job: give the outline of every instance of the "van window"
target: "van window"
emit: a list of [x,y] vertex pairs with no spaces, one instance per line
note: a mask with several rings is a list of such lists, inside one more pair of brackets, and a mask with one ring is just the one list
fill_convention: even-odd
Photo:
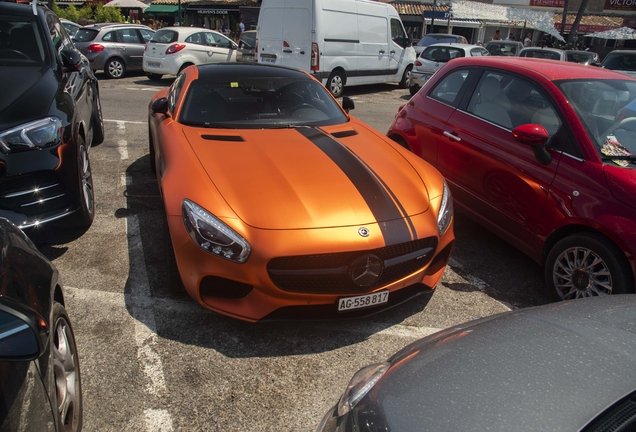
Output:
[[407,38],[401,22],[400,20],[393,18],[391,20],[391,37],[393,41],[398,45],[404,48],[407,46]]
[[358,15],[358,23],[359,39],[369,44],[387,44],[388,37],[386,17],[366,16]]

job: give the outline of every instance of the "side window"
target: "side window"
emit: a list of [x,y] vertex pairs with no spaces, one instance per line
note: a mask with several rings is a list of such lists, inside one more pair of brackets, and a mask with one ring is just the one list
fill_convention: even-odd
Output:
[[173,83],[168,93],[168,103],[170,112],[174,115],[174,110],[176,106],[177,101],[183,88],[185,81],[185,74],[181,72],[177,77]]
[[406,47],[407,39],[401,21],[395,18],[391,18],[391,37],[394,43],[402,47]]
[[121,29],[116,32],[117,41],[121,43],[129,43],[140,44],[141,42],[139,38],[135,29]]
[[230,48],[230,41],[224,37],[220,35],[213,33],[209,33],[215,41],[216,46],[224,48]]
[[151,31],[146,29],[138,29],[138,30],[140,33],[144,42],[146,42],[150,41],[152,37],[154,34],[155,33]]
[[115,42],[116,40],[114,31],[110,31],[112,32],[109,32],[102,37],[102,41],[111,42]]
[[66,32],[60,22],[52,15],[47,15],[47,24],[49,32],[49,35],[52,41],[57,57],[61,61],[60,55],[61,51],[65,49],[73,46]]
[[460,93],[461,88],[468,76],[468,70],[460,70],[452,72],[439,82],[428,96],[443,103],[455,106],[460,102],[458,96]]
[[185,39],[185,42],[201,45],[205,45],[205,34],[203,33],[196,33],[191,35]]
[[483,119],[509,129],[513,128],[510,114],[510,103],[504,92],[503,87],[504,82],[502,74],[491,72],[485,72],[480,80],[468,105],[467,111]]

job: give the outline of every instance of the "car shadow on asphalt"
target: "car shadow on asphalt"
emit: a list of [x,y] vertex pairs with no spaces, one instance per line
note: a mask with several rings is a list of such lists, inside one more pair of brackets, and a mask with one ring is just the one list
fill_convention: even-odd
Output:
[[[232,358],[270,357],[319,353],[359,343],[384,330],[401,323],[425,309],[433,294],[427,293],[395,307],[369,317],[322,321],[283,321],[252,324],[218,314],[202,307],[182,289],[175,289],[168,286],[164,249],[165,240],[163,226],[164,212],[155,177],[149,169],[150,160],[148,154],[133,162],[126,171],[131,180],[126,191],[127,207],[115,211],[115,217],[128,218],[129,264],[129,275],[125,288],[126,307],[131,316],[145,324],[160,337],[186,344],[212,349]],[[138,234],[130,229],[138,222]],[[144,286],[143,274],[147,275],[147,290]]]

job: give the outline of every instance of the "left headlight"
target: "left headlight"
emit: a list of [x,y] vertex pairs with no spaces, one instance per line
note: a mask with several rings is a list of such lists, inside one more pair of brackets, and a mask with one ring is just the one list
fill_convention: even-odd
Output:
[[342,416],[354,408],[375,385],[379,381],[389,368],[390,363],[381,363],[368,366],[358,371],[351,379],[337,406],[337,412],[339,416]]
[[451,192],[445,180],[443,183],[443,193],[442,200],[439,211],[437,219],[438,231],[440,237],[444,234],[450,225],[453,215],[453,206]]
[[224,223],[219,219],[192,201],[185,199],[182,204],[182,214],[186,229],[193,241],[200,247],[207,252],[233,262],[242,263],[246,262],[251,252],[251,247],[245,239]]
[[62,123],[57,117],[48,117],[43,119],[24,124],[6,131],[0,133],[0,148],[3,152],[7,152],[49,147],[62,143]]

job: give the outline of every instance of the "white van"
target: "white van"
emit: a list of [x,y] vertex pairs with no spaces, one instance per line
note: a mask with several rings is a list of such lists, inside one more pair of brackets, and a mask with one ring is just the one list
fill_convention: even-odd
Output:
[[396,82],[406,89],[410,79],[410,72],[416,59],[411,39],[407,36],[397,11],[389,4],[367,0],[262,0],[257,29],[257,61],[298,68],[310,72],[328,88],[335,97],[341,97],[344,86]]

